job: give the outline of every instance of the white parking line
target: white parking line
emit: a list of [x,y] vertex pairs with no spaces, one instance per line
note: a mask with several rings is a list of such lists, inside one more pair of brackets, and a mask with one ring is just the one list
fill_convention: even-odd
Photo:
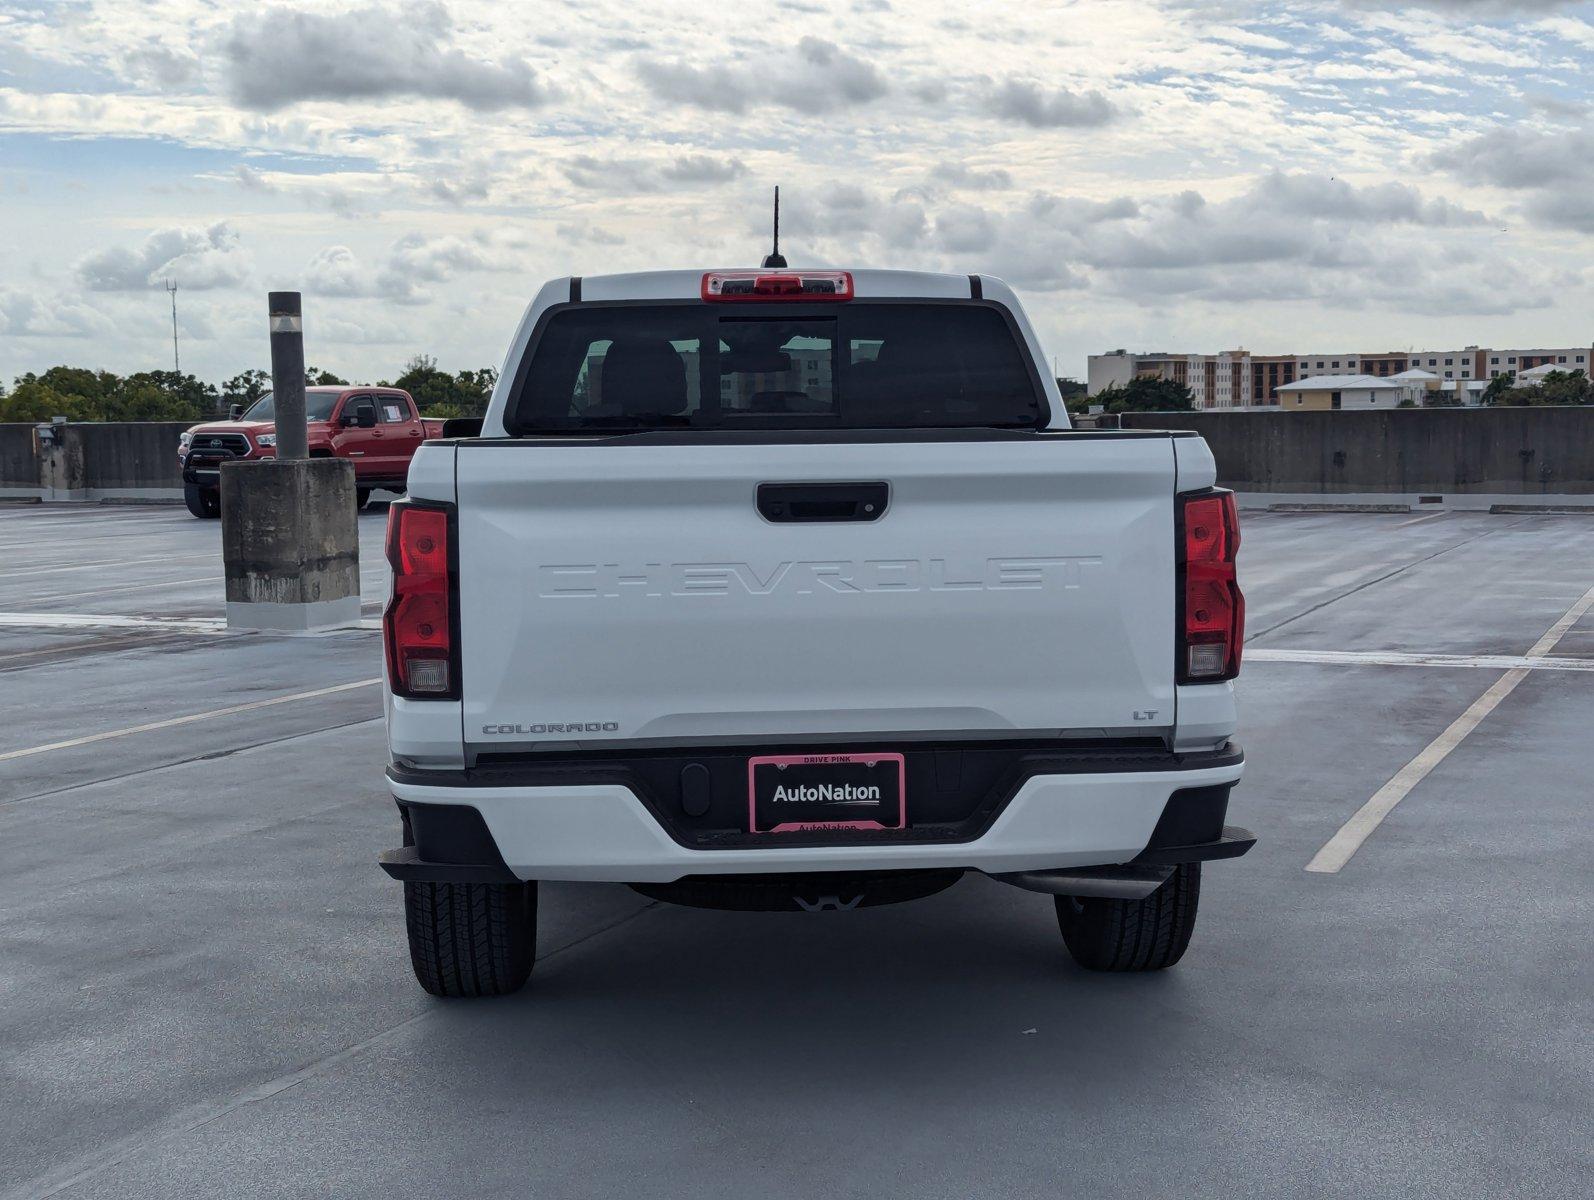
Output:
[[58,593],[30,597],[32,601],[51,602],[79,599],[90,596],[139,590],[155,587],[176,587],[207,583],[220,583],[224,582],[219,572],[215,575],[195,578],[172,580],[154,580],[134,584],[112,586],[69,593]]
[[[1505,673],[1360,808],[1315,855],[1305,869],[1316,873],[1335,873],[1340,871],[1401,800],[1443,761],[1530,673],[1530,667],[1514,667]],[[1565,634],[1594,604],[1593,586],[1527,651],[1526,659],[1545,658]]]
[[1398,666],[1463,668],[1594,671],[1594,658],[1499,655],[1469,655],[1433,652],[1361,651],[1255,648],[1247,647],[1243,656],[1246,663],[1265,662],[1342,665]]
[[81,629],[87,628],[148,629],[184,632],[222,633],[227,631],[226,618],[208,617],[175,617],[96,614],[10,612],[0,612],[0,628]]
[[27,576],[88,570],[99,570],[158,564],[197,559],[216,559],[216,554],[190,554],[181,555],[87,562],[79,560],[69,560],[57,565],[42,566],[6,571],[5,579],[9,580]]
[[1420,515],[1396,524],[1396,528],[1408,527],[1415,524],[1433,520],[1442,517],[1450,515],[1448,511],[1440,511]]
[[0,761],[7,761],[57,750],[72,748],[111,739],[203,721],[288,703],[374,686],[382,682],[381,678],[373,678],[231,706],[116,730],[112,730],[33,747],[0,753]]

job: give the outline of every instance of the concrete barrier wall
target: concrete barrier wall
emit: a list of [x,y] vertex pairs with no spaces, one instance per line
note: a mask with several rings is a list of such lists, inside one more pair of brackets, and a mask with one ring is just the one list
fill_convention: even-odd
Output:
[[0,424],[0,496],[37,496],[53,500],[121,498],[161,499],[181,496],[182,482],[176,456],[179,435],[189,424],[184,422],[87,422],[56,425],[53,443],[37,439],[34,424]]
[[[1293,493],[1594,494],[1594,406],[1486,409],[1400,409],[1384,411],[1139,413],[1122,415],[1124,427],[1189,429],[1201,433],[1215,452],[1220,482],[1239,491]],[[0,424],[0,495],[39,495],[50,499],[161,498],[181,495],[181,481],[175,453],[182,422],[132,422],[128,423],[70,423],[59,428],[60,446],[40,450],[31,424]]]
[[178,437],[192,422],[94,423],[68,425],[68,438],[77,440],[81,447],[86,486],[102,490],[140,489],[145,488],[181,489],[181,472],[177,459]]
[[1123,427],[1183,429],[1199,432],[1214,451],[1220,484],[1239,491],[1293,493],[1594,494],[1594,406],[1466,409],[1397,409],[1384,411],[1123,413]]

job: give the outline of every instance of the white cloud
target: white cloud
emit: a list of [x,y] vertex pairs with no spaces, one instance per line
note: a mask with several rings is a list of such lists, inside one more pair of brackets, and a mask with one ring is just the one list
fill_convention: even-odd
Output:
[[37,291],[0,286],[0,335],[16,338],[27,336],[42,338],[101,338],[114,333],[114,324],[105,313],[76,297],[40,295]]
[[390,246],[378,266],[365,263],[348,245],[325,246],[314,254],[305,268],[306,291],[330,297],[369,299],[410,306],[428,303],[434,293],[424,285],[444,284],[466,273],[516,271],[523,244],[515,234],[479,231],[470,237],[456,235],[430,236],[416,231],[399,236]]
[[758,105],[771,104],[810,114],[821,114],[865,104],[883,97],[889,89],[883,73],[873,64],[827,40],[808,35],[799,40],[794,52],[788,49],[745,66],[720,63],[698,66],[682,61],[659,61],[643,56],[635,64],[638,74],[655,96],[666,101],[719,112],[740,113]]
[[224,220],[203,228],[172,227],[151,233],[139,247],[112,247],[86,256],[77,263],[76,272],[83,285],[94,291],[135,291],[157,286],[169,278],[188,291],[237,286],[248,277],[252,264],[236,229]]
[[1291,44],[1283,39],[1254,30],[1241,27],[1229,26],[1212,28],[1208,35],[1218,41],[1248,48],[1281,51],[1293,49]]
[[1092,127],[1105,124],[1117,116],[1117,110],[1100,91],[1074,92],[1065,88],[1047,89],[1032,81],[1009,79],[998,87],[989,99],[990,110],[996,115],[1037,128],[1076,127]]
[[236,17],[223,42],[230,93],[243,107],[270,112],[307,100],[354,100],[407,95],[458,101],[472,109],[490,111],[513,107],[533,108],[548,100],[548,88],[522,57],[494,59],[470,53],[454,44],[453,20],[448,8],[434,0],[411,0],[398,6],[373,5],[340,12],[303,11],[277,6]]
[[1496,187],[1525,194],[1524,213],[1531,220],[1546,226],[1594,234],[1594,130],[1581,129],[1568,133],[1535,133],[1503,128],[1486,132],[1459,145],[1432,153],[1429,160],[1434,166],[1451,171],[1461,180],[1486,181]]
[[662,169],[663,178],[672,182],[687,184],[711,184],[728,182],[745,174],[747,169],[744,163],[738,158],[721,158],[702,154],[681,155]]
[[469,240],[456,236],[429,237],[419,233],[413,233],[396,240],[389,253],[387,270],[409,279],[430,282],[443,282],[461,272],[511,269],[499,250],[491,247],[487,238]]
[[328,246],[315,254],[307,265],[305,275],[308,291],[332,297],[357,297],[375,294],[372,285],[373,277],[362,265],[352,250],[345,245]]

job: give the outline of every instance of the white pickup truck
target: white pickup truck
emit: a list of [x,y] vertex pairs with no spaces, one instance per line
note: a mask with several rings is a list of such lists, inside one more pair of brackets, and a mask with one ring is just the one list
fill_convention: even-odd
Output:
[[1172,431],[1073,431],[1034,333],[1011,290],[993,277],[888,271],[656,272],[551,281],[528,306],[478,436],[422,444],[388,523],[391,592],[384,619],[390,787],[402,814],[403,846],[380,856],[385,871],[403,882],[412,962],[422,987],[443,997],[505,993],[521,987],[533,966],[539,880],[613,880],[674,903],[759,910],[834,910],[929,896],[972,871],[1054,897],[1063,940],[1081,966],[1101,970],[1164,969],[1184,954],[1196,915],[1202,861],[1242,855],[1255,839],[1223,820],[1244,759],[1232,737],[1243,625],[1233,495],[1215,487],[1214,458],[1198,436]]

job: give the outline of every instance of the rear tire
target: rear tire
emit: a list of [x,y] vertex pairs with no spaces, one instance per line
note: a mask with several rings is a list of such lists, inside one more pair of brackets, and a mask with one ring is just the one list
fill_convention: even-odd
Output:
[[1200,893],[1200,863],[1179,864],[1170,877],[1152,894],[1140,900],[1119,900],[1084,897],[1057,896],[1054,901],[1064,943],[1077,963],[1088,970],[1121,972],[1162,970],[1177,963],[1186,951],[1194,928]]
[[219,491],[200,487],[194,484],[184,484],[184,498],[187,509],[193,516],[203,519],[213,519],[220,516],[220,504]]
[[514,993],[526,982],[535,961],[536,882],[499,884],[414,882],[403,886],[411,961],[418,981],[427,992],[440,997],[473,997]]
[[356,505],[357,511],[365,508],[369,500],[372,488],[356,488]]

